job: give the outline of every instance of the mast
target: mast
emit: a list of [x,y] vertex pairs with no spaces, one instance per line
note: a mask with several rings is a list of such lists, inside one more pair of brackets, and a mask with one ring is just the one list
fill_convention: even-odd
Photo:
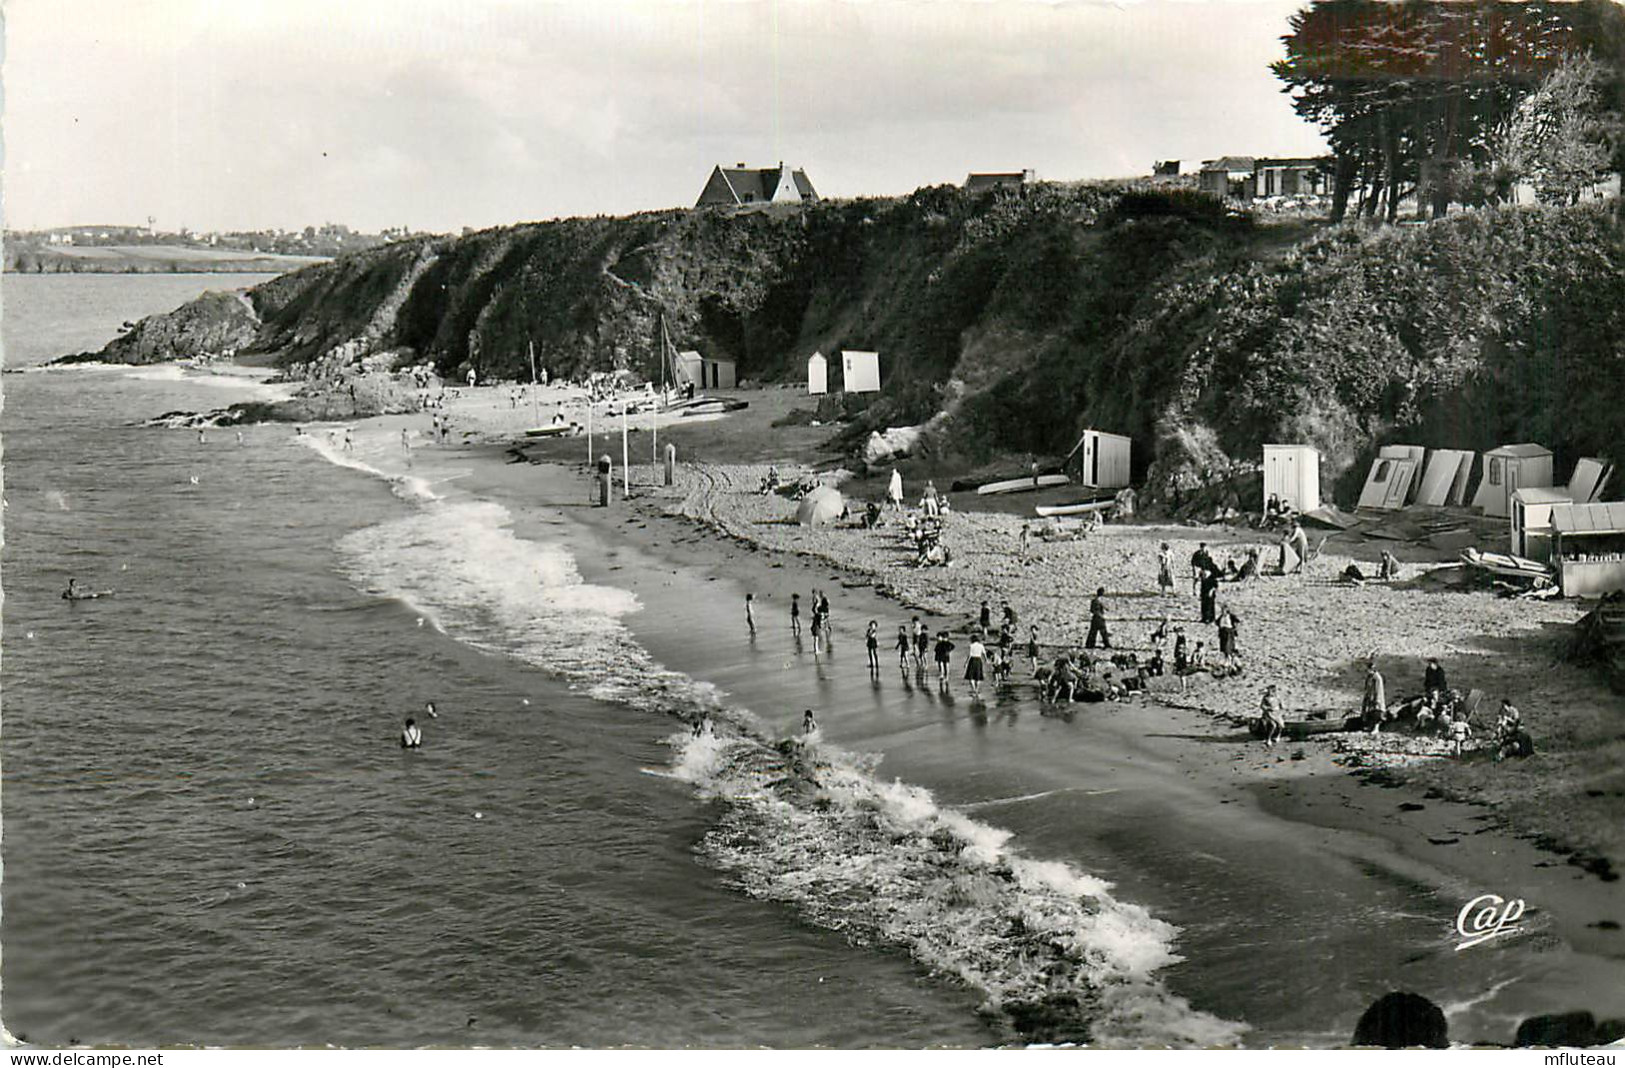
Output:
[[527,342],[530,365],[532,373],[532,386],[531,395],[533,414],[533,426],[540,426],[539,413],[539,400],[537,394],[537,370],[535,358],[533,341]]

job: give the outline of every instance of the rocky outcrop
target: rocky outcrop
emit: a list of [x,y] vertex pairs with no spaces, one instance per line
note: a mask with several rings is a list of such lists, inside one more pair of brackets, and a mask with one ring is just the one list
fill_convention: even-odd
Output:
[[212,359],[231,355],[253,343],[259,334],[260,322],[251,304],[236,292],[209,291],[172,312],[145,317],[98,352],[69,355],[54,362],[61,363],[98,362],[143,365],[183,359]]

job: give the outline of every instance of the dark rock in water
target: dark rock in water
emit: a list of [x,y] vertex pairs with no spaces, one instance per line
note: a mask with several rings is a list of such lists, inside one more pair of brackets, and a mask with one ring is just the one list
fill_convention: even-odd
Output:
[[1394,1049],[1414,1047],[1446,1048],[1448,1044],[1448,1024],[1442,1010],[1428,998],[1409,992],[1391,992],[1382,996],[1368,1008],[1357,1023],[1351,1045]]
[[1620,1040],[1625,1037],[1625,1019],[1608,1019],[1597,1024],[1595,1039],[1596,1045],[1606,1045]]
[[1514,1041],[1515,1047],[1587,1047],[1597,1044],[1597,1026],[1594,1016],[1588,1011],[1576,1011],[1567,1013],[1543,1015],[1527,1018],[1519,1024]]

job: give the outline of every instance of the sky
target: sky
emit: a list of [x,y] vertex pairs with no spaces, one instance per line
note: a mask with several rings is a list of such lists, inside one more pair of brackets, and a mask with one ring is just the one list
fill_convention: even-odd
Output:
[[147,221],[167,230],[297,229],[330,221],[369,231],[398,226],[440,232],[575,215],[618,214],[693,204],[714,164],[802,166],[823,197],[905,194],[920,186],[963,181],[968,171],[1034,169],[1040,179],[1070,180],[1147,174],[1158,158],[1195,162],[1223,155],[1312,155],[1325,150],[1317,129],[1298,119],[1269,69],[1297,0],[1124,0],[1118,3],[1009,0],[5,0],[3,219],[9,229]]

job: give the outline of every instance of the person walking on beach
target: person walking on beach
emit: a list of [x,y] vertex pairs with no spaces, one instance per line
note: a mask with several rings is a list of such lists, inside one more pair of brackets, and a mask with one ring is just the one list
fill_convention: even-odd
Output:
[[1020,531],[1019,553],[1022,560],[1025,561],[1027,557],[1030,537],[1031,533],[1030,523],[1023,522]]
[[923,676],[925,670],[924,666],[926,654],[930,647],[929,631],[916,615],[913,619],[915,651],[915,664],[917,673]]
[[903,482],[899,471],[894,467],[891,473],[888,491],[888,497],[893,506],[900,509],[903,507]]
[[344,451],[353,451],[353,443],[352,430],[346,426],[344,432],[343,445]]
[[1174,582],[1172,574],[1173,562],[1173,555],[1169,542],[1162,542],[1158,554],[1158,584],[1160,592],[1165,596],[1173,593]]
[[830,603],[826,595],[820,592],[815,592],[817,613],[822,621],[824,643],[826,648],[832,652],[833,646],[832,615]]
[[798,637],[801,635],[801,610],[799,593],[792,593],[790,612],[792,631],[793,636]]
[[1266,687],[1260,703],[1261,723],[1266,744],[1272,747],[1281,736],[1285,726],[1284,711],[1277,695],[1277,685],[1271,684]]
[[935,661],[938,668],[940,688],[946,689],[948,685],[951,655],[955,645],[950,639],[947,631],[940,631],[935,644]]
[[898,653],[900,669],[906,674],[911,650],[913,644],[906,625],[899,625],[896,643],[896,649]]
[[985,600],[981,602],[979,614],[979,626],[982,631],[985,632],[991,629],[991,609],[988,601]]
[[1098,588],[1090,603],[1090,626],[1086,637],[1085,649],[1094,649],[1098,638],[1102,646],[1107,649],[1112,648],[1106,624],[1105,606],[1103,599],[1105,591],[1103,586]]
[[421,729],[417,726],[414,718],[409,717],[405,719],[400,739],[401,748],[413,749],[421,747],[423,738]]
[[1039,659],[1040,649],[1038,628],[1034,625],[1030,629],[1030,633],[1026,649],[1028,658],[1031,664],[1032,670],[1036,676],[1039,665]]
[[754,612],[753,593],[748,592],[745,596],[745,615],[750,635],[754,637],[756,633],[756,625],[754,617]]
[[821,638],[823,623],[820,607],[820,597],[819,592],[815,590],[812,596],[810,627],[814,655],[820,654],[821,649]]
[[1218,641],[1220,653],[1228,663],[1235,655],[1235,643],[1236,621],[1227,604],[1220,609],[1217,619]]
[[978,632],[973,635],[969,646],[964,677],[968,684],[973,697],[979,696],[979,687],[985,675],[986,648],[982,641],[982,634]]
[[878,622],[870,619],[866,629],[866,645],[870,671],[872,676],[878,676],[880,668],[878,653]]

